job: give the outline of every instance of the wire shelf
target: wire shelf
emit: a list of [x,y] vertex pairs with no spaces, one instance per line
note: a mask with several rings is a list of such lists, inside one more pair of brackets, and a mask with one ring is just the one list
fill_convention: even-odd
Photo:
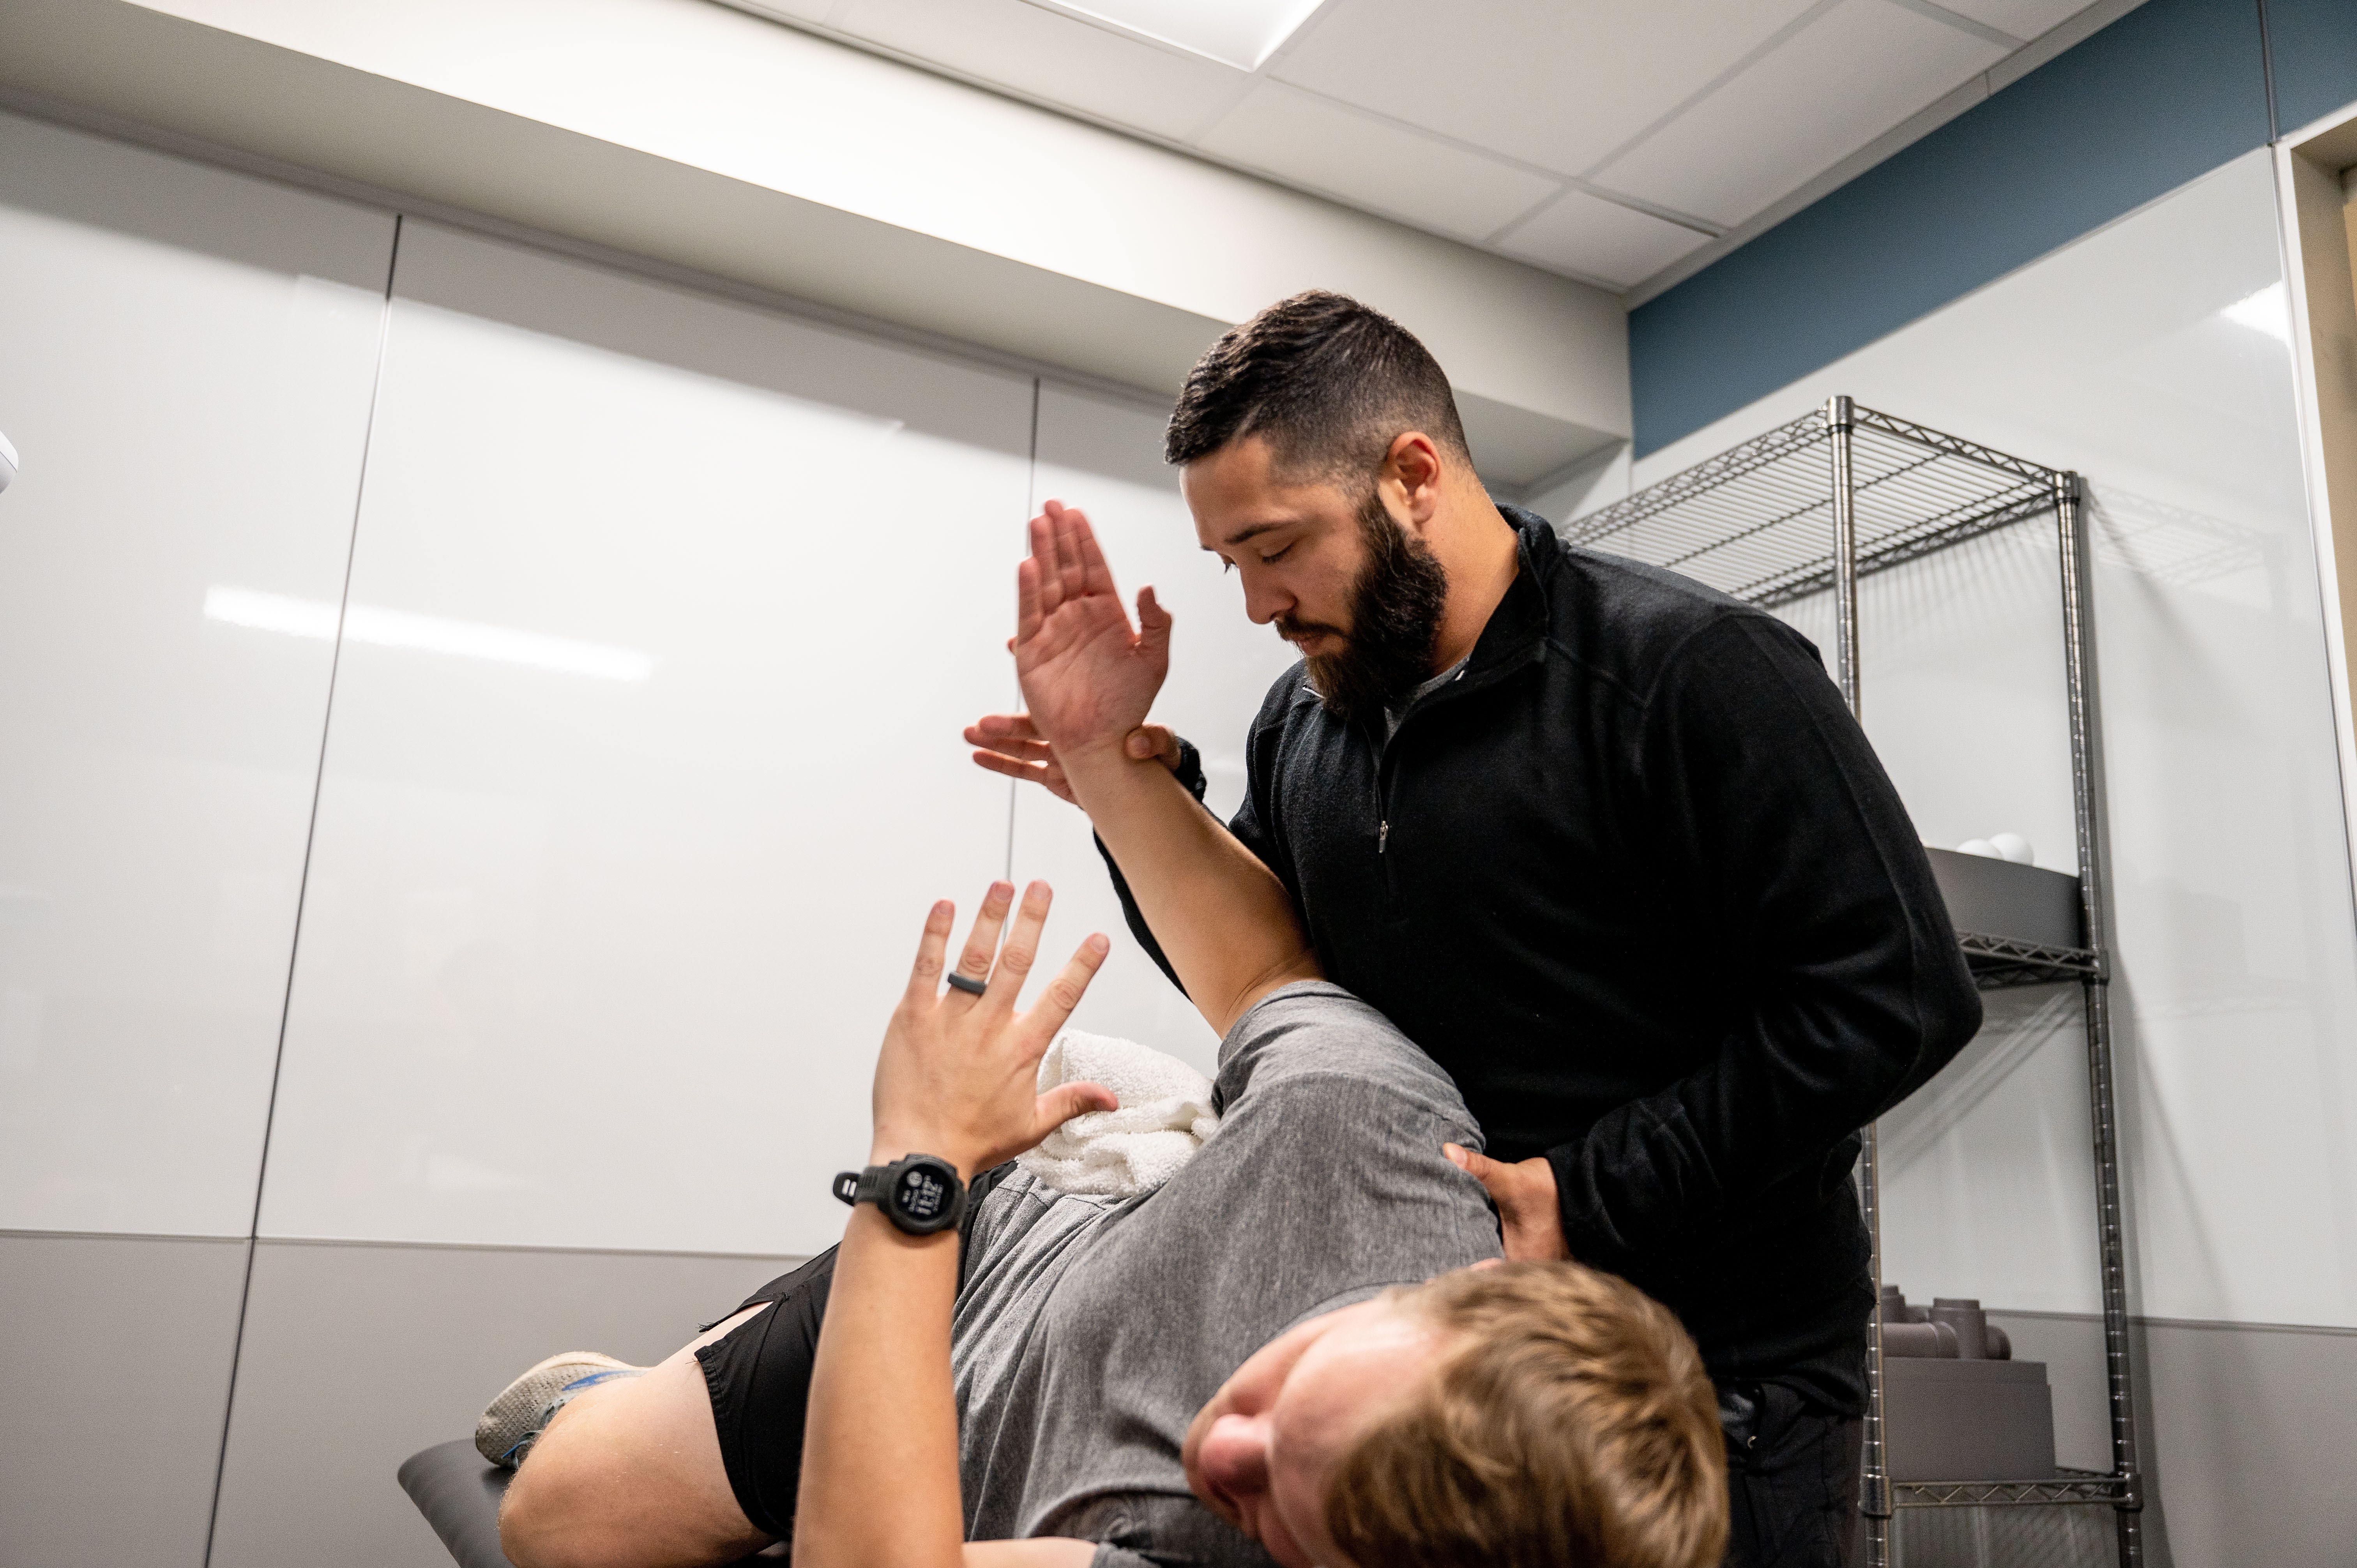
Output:
[[1977,988],[1986,991],[2064,981],[2080,981],[2100,972],[2098,955],[2088,950],[2043,945],[2016,939],[1960,930],[1957,937]]
[[[1568,542],[1672,568],[1737,597],[1768,607],[1828,589],[1835,581],[1831,424],[1820,409],[1566,526]],[[1870,575],[2054,509],[2059,472],[1873,410],[1852,409],[1857,574]]]
[[1929,1508],[2041,1505],[2093,1505],[2115,1506],[2129,1496],[2128,1481],[2120,1477],[2087,1472],[2062,1471],[2049,1479],[1963,1482],[1893,1482],[1893,1505],[1901,1508]]
[[[1867,1568],[2141,1568],[2143,1497],[2126,1314],[2099,779],[2099,714],[2092,682],[2088,597],[2092,561],[2078,478],[1835,397],[1826,405],[1562,528],[1566,542],[1674,570],[1738,598],[1769,608],[1832,590],[1835,682],[1854,714],[1860,704],[1857,580],[2036,517],[2051,515],[2061,581],[2064,677],[2071,732],[2073,813],[2085,948],[2055,946],[1980,932],[1960,932],[1959,944],[1980,989],[2075,981],[2083,986],[2099,1261],[2115,1471],[1995,1482],[1891,1482],[1886,1469],[1883,1369],[1878,1342],[1867,1357],[1867,1405],[1862,1438],[1862,1539]],[[1882,1196],[1876,1127],[1867,1125],[1857,1179],[1877,1288],[1881,1277]],[[2190,570],[2239,569],[2249,542],[2190,528],[2184,542]]]

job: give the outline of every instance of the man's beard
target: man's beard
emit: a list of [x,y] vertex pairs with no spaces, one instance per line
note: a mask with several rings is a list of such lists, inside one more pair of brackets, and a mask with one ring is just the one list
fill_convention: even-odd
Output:
[[1277,629],[1289,639],[1314,630],[1340,639],[1340,650],[1306,657],[1310,681],[1327,710],[1351,723],[1371,719],[1402,700],[1431,674],[1432,652],[1448,596],[1447,571],[1423,542],[1398,526],[1383,505],[1380,494],[1371,488],[1357,517],[1370,556],[1351,593],[1351,631],[1344,637],[1334,628],[1280,617]]

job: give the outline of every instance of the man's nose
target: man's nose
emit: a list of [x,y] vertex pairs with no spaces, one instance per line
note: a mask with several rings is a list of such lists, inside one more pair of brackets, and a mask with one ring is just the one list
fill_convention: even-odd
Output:
[[1268,625],[1295,607],[1297,599],[1278,584],[1247,574],[1243,581],[1248,619],[1254,625]]

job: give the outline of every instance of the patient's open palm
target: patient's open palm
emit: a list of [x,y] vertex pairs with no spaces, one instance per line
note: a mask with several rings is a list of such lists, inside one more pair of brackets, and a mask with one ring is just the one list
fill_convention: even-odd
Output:
[[1047,744],[1061,752],[1119,743],[1143,723],[1167,672],[1171,620],[1147,587],[1138,595],[1138,626],[1134,629],[1084,514],[1051,500],[1031,525],[1031,554],[1018,569],[1019,613],[1014,652],[1030,720]]

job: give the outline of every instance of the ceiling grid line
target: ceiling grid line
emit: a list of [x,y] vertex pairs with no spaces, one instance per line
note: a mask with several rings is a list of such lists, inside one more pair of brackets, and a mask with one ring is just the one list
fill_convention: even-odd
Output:
[[1802,192],[1819,194],[2003,86],[2136,0],[1654,0],[1639,9],[1617,0],[1323,0],[1249,69],[1162,38],[1154,11],[1128,12],[1110,0],[716,0],[713,1],[1603,288],[1633,304],[1786,216]]

